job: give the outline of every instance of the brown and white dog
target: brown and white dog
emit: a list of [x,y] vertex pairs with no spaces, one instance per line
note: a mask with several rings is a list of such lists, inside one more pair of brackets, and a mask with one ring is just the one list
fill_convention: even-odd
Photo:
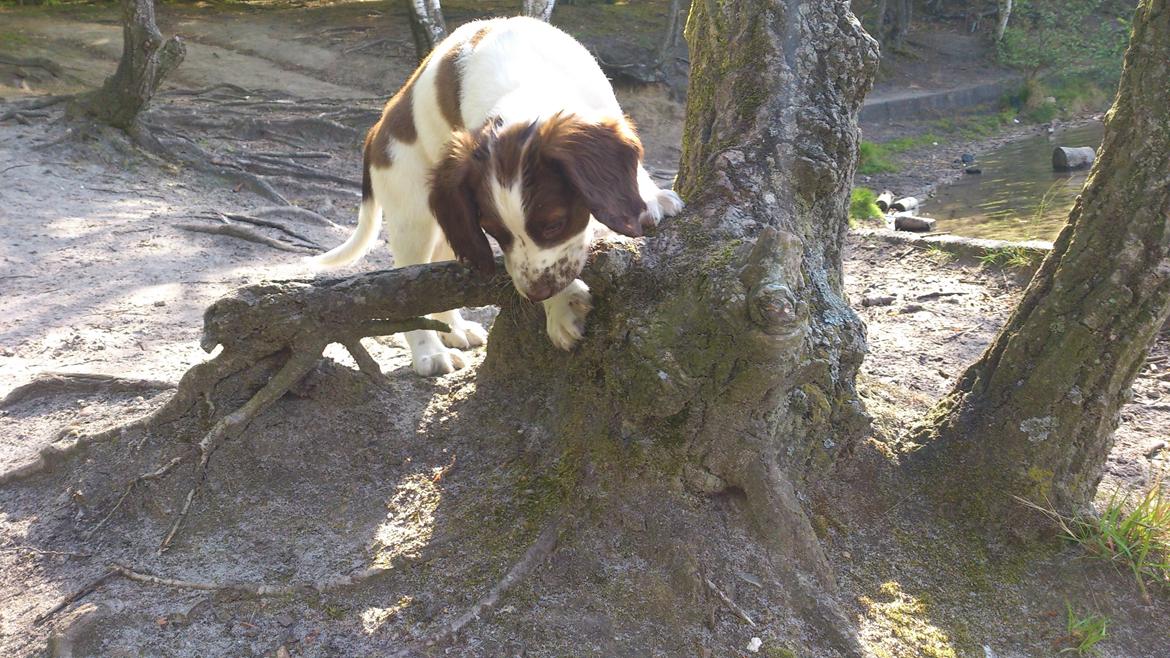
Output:
[[[611,86],[590,53],[573,38],[548,24],[527,17],[468,22],[439,44],[385,107],[381,120],[367,134],[364,153],[363,196],[357,230],[343,245],[315,259],[318,265],[333,266],[356,262],[378,237],[382,212],[387,216],[388,242],[397,267],[457,258],[488,274],[495,269],[488,234],[498,243],[516,290],[528,299],[544,303],[548,336],[557,347],[568,350],[581,338],[591,303],[588,287],[578,278],[588,254],[590,216],[616,232],[632,237],[683,208],[680,198],[672,191],[659,189],[642,166],[642,145],[617,102]],[[487,336],[480,325],[463,319],[457,310],[434,315],[450,327],[451,332],[415,331],[407,334],[414,369],[423,376],[444,374],[464,366],[459,350],[483,344]]]

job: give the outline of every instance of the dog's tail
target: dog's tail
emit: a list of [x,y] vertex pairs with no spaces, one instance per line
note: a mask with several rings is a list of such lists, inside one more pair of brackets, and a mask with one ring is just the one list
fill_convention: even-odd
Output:
[[382,222],[382,208],[373,194],[369,164],[363,162],[363,171],[362,200],[360,208],[357,228],[343,244],[325,253],[309,259],[310,263],[319,267],[338,267],[352,264],[366,254],[379,235]]

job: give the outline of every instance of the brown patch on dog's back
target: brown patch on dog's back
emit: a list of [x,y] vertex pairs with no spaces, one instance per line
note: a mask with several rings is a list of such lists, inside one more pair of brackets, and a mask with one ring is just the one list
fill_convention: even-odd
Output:
[[459,59],[469,54],[491,30],[491,26],[485,25],[478,30],[465,42],[457,44],[446,52],[439,61],[435,79],[436,92],[440,111],[447,122],[454,130],[464,127],[461,111],[462,89],[462,74],[459,64]]
[[438,63],[435,80],[436,91],[440,110],[447,123],[454,128],[463,128],[460,104],[461,98],[461,75],[458,65],[458,60],[462,54],[464,44],[459,44],[446,52]]
[[364,158],[366,171],[371,166],[382,168],[390,168],[392,161],[389,152],[389,144],[391,138],[407,144],[413,143],[417,138],[417,131],[413,118],[413,89],[417,80],[430,61],[429,54],[420,64],[396,94],[385,104],[381,119],[371,127],[366,136],[364,147]]

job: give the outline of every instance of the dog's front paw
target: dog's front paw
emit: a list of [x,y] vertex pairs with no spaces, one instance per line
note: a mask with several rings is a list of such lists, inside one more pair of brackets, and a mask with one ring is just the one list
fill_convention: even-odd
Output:
[[487,331],[478,323],[461,319],[450,324],[452,330],[448,332],[440,332],[439,336],[443,343],[450,348],[467,349],[481,346],[485,344],[487,339]]
[[414,370],[420,375],[426,377],[443,375],[464,368],[466,364],[460,352],[454,349],[443,349],[443,350],[427,354],[417,354],[412,357],[412,363]]
[[570,351],[583,336],[586,318],[592,309],[591,296],[587,285],[580,280],[574,280],[567,288],[545,302],[546,322],[547,333],[552,343],[560,349]]
[[683,209],[684,204],[680,196],[672,190],[666,189],[657,189],[643,197],[646,207],[640,218],[641,225],[645,228],[654,227],[665,217],[670,217],[675,215]]

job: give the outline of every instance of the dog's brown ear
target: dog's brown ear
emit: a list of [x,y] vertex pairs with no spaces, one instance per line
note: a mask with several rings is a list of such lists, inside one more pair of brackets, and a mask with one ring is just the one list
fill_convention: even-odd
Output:
[[640,216],[647,208],[638,191],[637,168],[643,152],[641,143],[626,120],[608,120],[593,124],[574,116],[558,114],[543,123],[538,136],[539,157],[560,167],[571,183],[581,195],[592,216],[613,230],[629,237],[642,236]]
[[475,186],[483,174],[485,163],[477,154],[477,143],[474,137],[466,132],[460,131],[455,133],[444,148],[440,161],[432,172],[429,205],[457,258],[482,273],[490,276],[495,270],[495,259],[489,242],[480,225]]

